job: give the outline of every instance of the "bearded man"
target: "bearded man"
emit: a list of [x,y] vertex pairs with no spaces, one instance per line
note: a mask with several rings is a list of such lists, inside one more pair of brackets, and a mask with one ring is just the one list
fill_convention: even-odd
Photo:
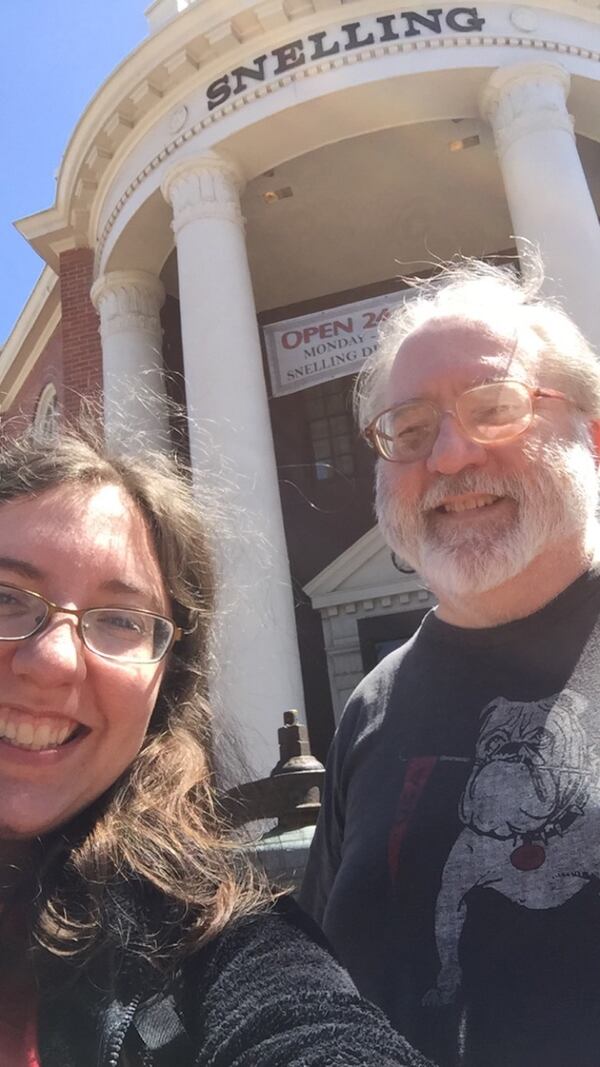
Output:
[[358,414],[362,431],[378,453],[376,506],[379,524],[392,550],[416,569],[439,601],[412,639],[385,659],[357,688],[344,714],[330,753],[324,799],[301,897],[303,905],[316,917],[363,994],[382,1005],[398,1028],[442,1067],[599,1067],[600,1054],[600,576],[597,523],[600,365],[569,317],[509,272],[474,262],[445,273],[444,279],[412,298],[388,323],[379,348],[358,382]]

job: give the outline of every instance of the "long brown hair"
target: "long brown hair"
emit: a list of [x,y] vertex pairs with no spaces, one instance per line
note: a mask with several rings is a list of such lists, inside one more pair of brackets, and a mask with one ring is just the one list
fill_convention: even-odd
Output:
[[[97,804],[49,839],[38,890],[34,932],[38,943],[55,954],[86,958],[109,943],[131,949],[157,966],[168,969],[200,945],[214,937],[231,920],[266,906],[271,896],[240,848],[231,838],[217,811],[208,684],[215,603],[215,581],[208,523],[191,488],[188,473],[173,459],[160,454],[133,456],[112,453],[91,423],[63,430],[51,445],[37,441],[32,433],[6,442],[0,450],[0,503],[22,496],[34,496],[66,485],[76,493],[101,484],[118,484],[137,505],[148,524],[182,638],[172,650],[145,741],[134,762]],[[136,901],[134,921],[122,899]]]

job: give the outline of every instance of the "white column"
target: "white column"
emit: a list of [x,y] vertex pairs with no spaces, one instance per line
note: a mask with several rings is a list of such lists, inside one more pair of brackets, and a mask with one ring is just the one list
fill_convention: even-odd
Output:
[[131,451],[139,451],[145,448],[164,449],[169,447],[169,427],[162,359],[162,330],[160,320],[160,310],[165,298],[164,286],[156,276],[139,270],[109,272],[98,278],[92,287],[91,299],[100,316],[103,363],[104,414],[106,435],[118,440]]
[[545,293],[557,297],[600,354],[600,318],[598,314],[600,267],[600,226],[576,146],[573,120],[567,111],[566,100],[570,84],[570,74],[559,64],[548,61],[500,68],[493,73],[482,94],[481,109],[493,128],[517,245],[523,268],[527,270],[527,253],[532,244],[539,247],[547,275]]
[[216,704],[241,731],[250,773],[267,774],[277,759],[277,732],[285,709],[302,708],[303,694],[289,569],[259,337],[239,199],[241,180],[233,164],[213,154],[179,164],[167,175],[162,192],[172,206],[178,258],[180,307],[192,462],[199,491],[207,482],[225,502],[227,512],[220,541],[222,626],[216,651],[218,673],[212,690]]

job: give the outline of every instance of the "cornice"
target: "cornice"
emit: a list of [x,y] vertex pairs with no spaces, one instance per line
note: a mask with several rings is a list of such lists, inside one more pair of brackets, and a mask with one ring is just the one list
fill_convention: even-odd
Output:
[[[432,596],[423,586],[421,579],[415,573],[403,574],[392,567],[391,555],[378,525],[375,525],[303,587],[314,609],[321,611],[328,618],[332,617],[342,609],[347,612],[368,611],[374,608],[389,610],[395,597],[399,603],[407,603],[413,598],[430,601]],[[365,566],[384,550],[391,559],[386,565],[386,574],[377,575],[376,581],[381,580],[383,584],[371,584],[360,587],[345,584]]]
[[385,541],[378,525],[375,525],[363,535],[331,563],[320,572],[303,587],[303,591],[311,598],[331,593],[385,547]]
[[[16,227],[45,260],[57,270],[59,253],[67,248],[93,244],[96,236],[90,233],[91,212],[121,160],[158,120],[171,111],[189,88],[227,68],[234,60],[242,62],[251,41],[267,35],[284,41],[292,30],[299,35],[331,21],[337,10],[350,19],[365,16],[381,8],[381,3],[356,1],[342,5],[341,0],[258,0],[253,4],[243,0],[201,0],[151,35],[120,65],[94,97],[75,130],[64,156],[59,177],[55,207],[20,220]],[[196,136],[261,96],[278,91],[294,82],[343,66],[390,54],[427,49],[509,47],[571,55],[600,62],[599,52],[526,36],[470,35],[466,38],[447,36],[420,38],[360,50],[290,71],[282,77],[243,94],[209,114],[189,129],[175,130],[172,138],[138,173],[121,196],[99,239],[101,246],[128,199],[162,161]],[[552,2],[550,10],[598,21],[598,13],[581,0],[559,6]],[[534,2],[530,7],[548,10],[548,6]]]
[[367,48],[330,60],[326,60],[289,72],[280,78],[240,95],[233,103],[228,103],[206,115],[203,119],[175,137],[147,162],[122,193],[97,240],[97,259],[101,258],[104,247],[114,225],[131,196],[156,168],[160,166],[169,156],[173,156],[183,145],[188,144],[209,128],[258,99],[277,92],[293,83],[328,72],[332,69],[350,65],[387,55],[435,49],[464,48],[494,48],[503,46],[558,55],[578,56],[600,63],[600,52],[580,48],[564,46],[551,41],[526,37],[504,36],[471,35],[467,38],[448,37],[424,38]]
[[[203,0],[189,8],[149,37],[121,63],[96,94],[82,116],[65,151],[58,179],[56,203],[52,208],[17,221],[16,227],[40,255],[57,271],[60,251],[89,243],[90,210],[105,173],[156,120],[181,93],[182,86],[197,79],[199,69],[209,80],[212,71],[227,65],[229,55],[254,38],[287,26],[309,9],[314,15],[324,0],[259,0],[253,4],[243,0]],[[325,0],[325,6],[341,6],[341,0]]]
[[[435,596],[423,586],[415,574],[408,585],[401,586],[397,583],[387,583],[380,587],[356,589],[336,595],[332,594],[312,603],[313,608],[320,611],[323,619],[331,620],[340,614],[366,616],[370,613],[378,614],[410,610],[415,604],[421,607],[435,604]],[[350,637],[348,647],[339,644],[341,638],[336,638],[336,645],[325,650],[331,655],[342,654],[352,650]]]

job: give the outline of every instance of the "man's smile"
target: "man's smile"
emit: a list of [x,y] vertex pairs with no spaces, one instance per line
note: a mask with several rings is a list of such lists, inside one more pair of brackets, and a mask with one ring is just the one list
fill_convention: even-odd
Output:
[[434,509],[437,513],[453,513],[474,510],[488,507],[505,498],[488,493],[482,493],[480,494],[467,494],[447,499]]

